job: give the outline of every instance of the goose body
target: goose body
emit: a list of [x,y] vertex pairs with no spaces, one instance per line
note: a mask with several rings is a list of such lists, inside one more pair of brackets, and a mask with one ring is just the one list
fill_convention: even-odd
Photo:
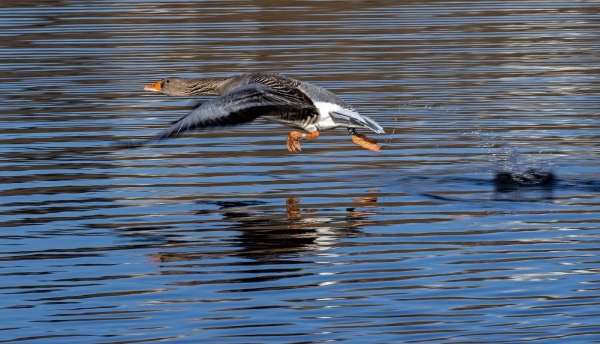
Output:
[[266,120],[302,130],[307,133],[291,131],[287,139],[287,148],[291,151],[301,150],[299,139],[316,139],[321,131],[341,127],[348,128],[352,141],[362,147],[377,152],[381,150],[374,139],[356,133],[356,128],[365,128],[379,134],[385,133],[382,127],[370,118],[361,115],[350,105],[332,92],[318,86],[271,72],[259,72],[242,74],[226,78],[189,79],[172,77],[161,80],[144,88],[144,90],[174,96],[217,95],[217,97],[206,102],[146,142],[160,140],[172,137],[189,130],[203,130],[249,123],[260,117]]

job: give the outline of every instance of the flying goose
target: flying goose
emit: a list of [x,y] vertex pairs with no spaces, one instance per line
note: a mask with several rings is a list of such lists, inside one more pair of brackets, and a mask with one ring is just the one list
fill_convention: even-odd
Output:
[[303,132],[292,130],[287,138],[286,145],[289,152],[301,151],[300,139],[315,139],[320,135],[320,131],[341,127],[347,128],[353,142],[363,148],[376,152],[381,151],[376,140],[356,132],[356,128],[366,128],[378,134],[385,134],[383,128],[373,120],[360,114],[350,105],[333,93],[315,85],[290,78],[274,72],[253,72],[227,77],[192,79],[188,78],[168,77],[144,88],[144,90],[174,96],[217,95],[217,97],[205,102],[190,113],[172,124],[172,126],[160,132],[150,139],[136,144],[140,145],[169,138],[189,130],[201,130],[226,127],[252,122],[259,117],[297,129],[305,131]]

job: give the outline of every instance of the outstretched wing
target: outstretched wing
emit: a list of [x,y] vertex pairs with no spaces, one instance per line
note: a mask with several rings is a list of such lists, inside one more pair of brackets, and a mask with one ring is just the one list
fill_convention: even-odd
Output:
[[155,141],[166,139],[187,131],[229,127],[252,122],[260,116],[270,116],[280,113],[288,113],[303,112],[315,106],[300,98],[288,93],[283,93],[262,84],[253,83],[243,86],[211,100],[203,104],[187,115],[178,120],[170,127],[160,132],[150,139],[141,141],[129,141],[126,146],[140,146]]

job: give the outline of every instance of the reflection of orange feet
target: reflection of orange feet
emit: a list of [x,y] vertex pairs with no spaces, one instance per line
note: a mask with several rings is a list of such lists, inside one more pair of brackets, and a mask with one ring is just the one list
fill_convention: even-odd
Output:
[[302,138],[311,139],[315,139],[319,136],[319,132],[316,130],[308,134],[304,134],[296,131],[291,131],[288,137],[287,136],[286,145],[287,149],[292,152],[301,151],[301,145],[299,141]]
[[359,198],[354,198],[353,201],[361,203],[376,203],[378,202],[378,198],[376,197],[363,197]]
[[299,206],[300,204],[300,199],[298,198],[289,198],[287,199],[286,200],[286,216],[288,220],[297,220],[301,218],[301,214]]
[[150,258],[145,262],[150,263],[159,263],[163,262],[161,255],[158,253],[153,253],[146,255]]
[[374,152],[381,152],[380,148],[377,144],[377,140],[372,138],[370,138],[362,134],[355,134],[351,136],[351,138],[353,142],[361,147]]

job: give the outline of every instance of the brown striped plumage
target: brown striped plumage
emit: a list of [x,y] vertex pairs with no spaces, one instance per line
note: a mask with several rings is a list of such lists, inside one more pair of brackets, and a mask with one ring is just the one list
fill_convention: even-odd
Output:
[[151,139],[140,144],[168,138],[188,130],[197,130],[231,126],[251,122],[259,117],[288,126],[306,131],[309,135],[294,131],[288,136],[287,147],[290,151],[301,150],[299,138],[317,138],[319,130],[325,130],[341,126],[347,128],[351,134],[353,142],[364,148],[374,151],[380,151],[375,140],[356,134],[355,128],[366,128],[378,133],[384,133],[383,129],[374,121],[360,114],[338,96],[322,88],[272,72],[259,72],[242,74],[230,77],[194,79],[172,77],[164,79],[146,87],[145,91],[151,91],[173,96],[215,95],[219,96],[205,103]]

